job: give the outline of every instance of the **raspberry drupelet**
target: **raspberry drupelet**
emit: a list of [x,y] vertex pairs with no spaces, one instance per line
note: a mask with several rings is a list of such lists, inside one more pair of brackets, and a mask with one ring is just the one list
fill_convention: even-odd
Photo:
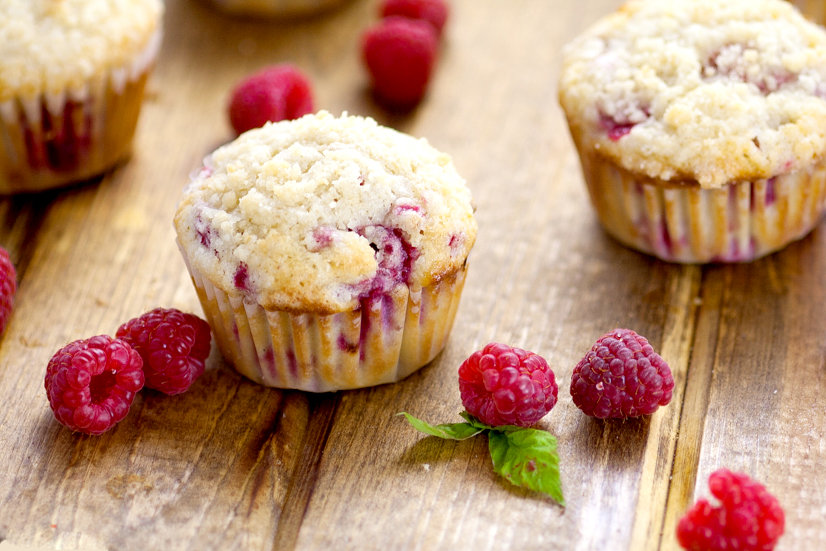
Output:
[[491,343],[473,354],[459,366],[459,384],[462,401],[468,413],[490,426],[513,425],[525,427],[533,425],[552,409],[557,400],[558,389],[554,374],[544,358],[532,352],[498,343]]
[[0,335],[4,332],[7,323],[13,309],[14,297],[16,290],[16,272],[7,250],[0,246]]
[[785,518],[783,510],[776,498],[767,491],[764,486],[742,473],[734,473],[724,468],[709,475],[709,486],[711,493],[720,503],[715,506],[702,497],[680,520],[677,529],[677,538],[682,547],[690,551],[771,551],[784,531]]
[[126,416],[137,392],[143,387],[144,377],[140,355],[127,342],[102,335],[72,342],[61,349],[49,360],[45,377],[45,387],[51,408],[58,421],[73,430],[98,436],[111,428]]
[[168,395],[184,393],[198,377],[204,372],[206,359],[209,355],[211,336],[209,325],[199,317],[173,309],[156,308],[123,324],[118,330],[116,336],[133,346],[143,359],[143,368],[146,380],[146,387],[160,391]]
[[674,382],[670,367],[653,349],[645,338],[628,329],[616,329],[599,338],[590,350],[574,369],[570,389],[574,403],[587,415],[603,419],[636,417],[653,413],[659,406],[668,404],[671,400]]

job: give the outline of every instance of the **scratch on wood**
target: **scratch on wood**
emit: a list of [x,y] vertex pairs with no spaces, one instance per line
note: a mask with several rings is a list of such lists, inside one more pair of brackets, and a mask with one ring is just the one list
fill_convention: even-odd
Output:
[[279,401],[278,406],[264,425],[265,429],[260,434],[251,447],[258,450],[258,454],[252,467],[250,470],[251,476],[245,481],[244,486],[250,483],[250,496],[247,502],[248,506],[247,515],[249,515],[257,502],[257,497],[264,484],[267,479],[268,469],[262,468],[262,464],[265,466],[269,463],[268,458],[272,453],[272,443],[280,425],[279,421],[288,401],[283,396]]
[[274,549],[294,549],[310,499],[314,492],[319,468],[329,435],[333,425],[340,398],[340,394],[312,396],[310,406],[311,412],[308,422],[309,429],[296,465],[296,469],[289,486],[275,537]]

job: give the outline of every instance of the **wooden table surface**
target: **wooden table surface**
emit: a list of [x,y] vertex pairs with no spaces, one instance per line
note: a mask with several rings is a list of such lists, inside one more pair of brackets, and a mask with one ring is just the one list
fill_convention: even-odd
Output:
[[[410,115],[389,115],[372,101],[358,54],[359,33],[376,21],[377,0],[355,0],[322,17],[289,23],[240,21],[222,17],[195,0],[167,0],[165,41],[142,115],[132,159],[98,181],[72,189],[0,200],[0,244],[9,249],[20,274],[15,311],[0,345],[0,541],[49,549],[165,550],[374,549],[521,549],[675,549],[675,523],[693,500],[705,494],[708,474],[721,467],[744,471],[766,484],[786,508],[787,528],[778,550],[817,550],[826,546],[826,285],[826,229],[822,224],[807,238],[770,257],[745,265],[684,266],[667,264],[623,248],[601,232],[589,204],[577,160],[555,96],[561,46],[593,20],[620,5],[618,0],[456,0],[427,100]],[[297,63],[313,79],[319,108],[373,116],[383,123],[429,140],[452,156],[474,192],[480,229],[458,317],[446,349],[433,363],[401,382],[370,389],[318,395],[260,387],[235,374],[213,349],[205,375],[185,394],[172,398],[150,391],[139,394],[128,417],[100,438],[73,434],[53,420],[42,383],[50,355],[69,341],[114,331],[121,322],[159,305],[201,313],[195,293],[175,245],[171,219],[183,185],[204,154],[231,138],[224,111],[227,93],[236,80],[263,65],[287,60]],[[558,437],[566,507],[508,484],[493,473],[484,437],[456,443],[423,436],[394,414],[404,410],[435,423],[460,421],[456,368],[466,356],[493,339],[532,350],[548,358],[560,383],[559,404],[538,424]],[[649,418],[606,423],[583,416],[568,393],[572,368],[599,335],[621,325],[644,334],[672,367],[676,381],[673,402]]]

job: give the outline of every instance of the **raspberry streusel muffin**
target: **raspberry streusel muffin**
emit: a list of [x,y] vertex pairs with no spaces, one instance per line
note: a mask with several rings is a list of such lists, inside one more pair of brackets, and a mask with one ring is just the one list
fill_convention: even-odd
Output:
[[210,155],[188,185],[174,219],[179,244],[206,315],[224,357],[246,376],[268,386],[324,391],[368,386],[399,380],[433,359],[446,342],[457,308],[476,231],[470,192],[449,158],[424,141],[378,125],[373,119],[319,112],[291,121],[272,123],[246,133]]
[[212,4],[221,10],[234,15],[266,17],[292,17],[309,15],[321,12],[343,3],[344,0],[210,0]]
[[163,6],[160,0],[0,0],[0,193],[36,191],[90,178],[109,168],[128,154],[142,101],[144,85],[159,47]]
[[683,262],[748,261],[778,249],[808,233],[819,222],[826,200],[826,31],[806,20],[789,3],[779,0],[734,0],[722,3],[712,0],[631,0],[616,13],[605,17],[566,47],[560,84],[560,98],[581,162],[593,205],[605,229],[624,244],[667,260]]

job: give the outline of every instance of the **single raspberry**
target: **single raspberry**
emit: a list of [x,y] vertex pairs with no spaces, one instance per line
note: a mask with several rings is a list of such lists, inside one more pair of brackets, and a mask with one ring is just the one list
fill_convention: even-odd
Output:
[[45,386],[50,405],[58,421],[73,430],[96,435],[106,432],[126,416],[137,392],[143,387],[144,377],[140,355],[127,342],[102,335],[83,340],[74,341],[57,351],[48,363],[45,378]]
[[784,531],[785,518],[783,510],[776,498],[767,491],[764,486],[742,473],[734,473],[724,468],[712,473],[709,479],[709,487],[712,494],[719,502],[719,506],[714,506],[702,497],[679,521],[677,529],[677,538],[682,548],[693,551],[771,551]]
[[8,251],[0,246],[0,334],[2,334],[13,309],[14,296],[16,292],[16,272],[9,255]]
[[534,424],[551,410],[557,401],[558,389],[554,374],[544,358],[532,352],[498,343],[490,343],[481,350],[475,352],[459,366],[459,384],[462,401],[467,412],[489,426],[513,425],[527,427]]
[[398,16],[421,20],[425,21],[431,24],[436,31],[437,35],[441,35],[444,26],[447,20],[449,14],[449,10],[448,6],[444,0],[385,0],[381,6],[381,17]]
[[573,370],[570,391],[574,402],[585,414],[602,419],[636,417],[654,412],[659,406],[668,404],[671,400],[674,382],[669,366],[653,349],[645,338],[628,329],[615,329],[601,337]]
[[160,391],[168,395],[175,395],[185,392],[204,371],[206,358],[209,354],[211,337],[209,325],[199,317],[173,309],[156,308],[123,324],[117,331],[116,336],[133,346],[143,359],[143,368],[146,379],[146,387]]
[[387,17],[378,24],[366,30],[362,38],[362,54],[363,60],[371,76],[373,89],[378,100],[389,108],[402,110],[411,108],[424,97],[437,56],[438,39],[435,29],[427,22],[400,17]]
[[232,91],[228,108],[231,125],[237,134],[262,126],[267,122],[298,118],[313,111],[313,96],[310,81],[292,64],[281,64],[266,68],[246,78]]

